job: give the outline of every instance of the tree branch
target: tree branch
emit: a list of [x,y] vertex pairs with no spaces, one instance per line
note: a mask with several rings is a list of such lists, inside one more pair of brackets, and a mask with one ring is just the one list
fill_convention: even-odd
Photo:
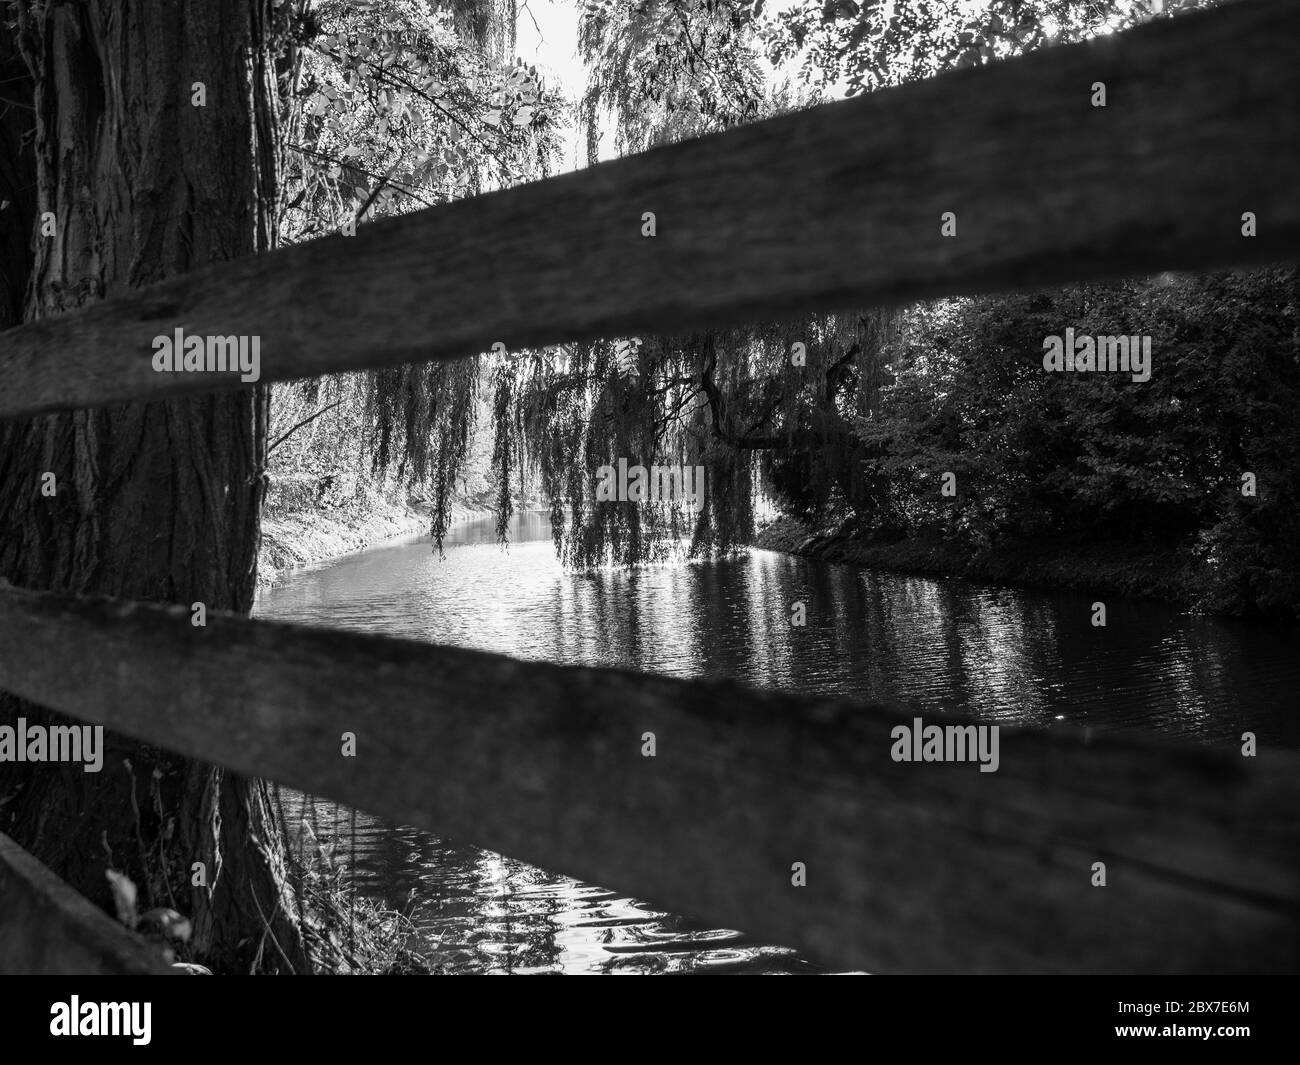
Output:
[[319,410],[296,424],[270,444],[265,453],[269,455],[271,451],[297,430],[342,403],[344,399],[340,399]]

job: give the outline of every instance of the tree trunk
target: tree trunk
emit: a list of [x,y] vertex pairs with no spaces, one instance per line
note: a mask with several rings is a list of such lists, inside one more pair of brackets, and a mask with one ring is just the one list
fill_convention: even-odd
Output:
[[[9,46],[0,43],[0,69],[17,48],[30,80],[6,86],[9,99],[28,92],[35,150],[17,158],[35,189],[35,256],[24,317],[37,319],[213,262],[267,249],[274,240],[277,186],[276,96],[270,0],[99,0],[49,5],[22,0]],[[267,395],[260,389],[174,401],[77,411],[0,425],[0,575],[17,585],[249,611],[254,590],[267,420]],[[127,872],[139,889],[141,906],[172,905],[195,922],[194,955],[223,970],[308,970],[297,907],[285,885],[283,840],[263,785],[107,734],[103,771],[86,774],[80,765],[0,764],[0,824],[82,893],[108,907],[106,867]],[[7,699],[0,716],[50,720],[45,711]],[[191,886],[194,862],[206,864],[206,886]],[[155,329],[143,321],[139,343],[145,358]],[[0,273],[0,316],[14,284]],[[56,476],[54,497],[41,493],[42,474]],[[22,258],[0,246],[0,269]],[[201,82],[207,106],[193,105]],[[0,133],[12,139],[12,113]],[[0,200],[6,175],[0,162]]]

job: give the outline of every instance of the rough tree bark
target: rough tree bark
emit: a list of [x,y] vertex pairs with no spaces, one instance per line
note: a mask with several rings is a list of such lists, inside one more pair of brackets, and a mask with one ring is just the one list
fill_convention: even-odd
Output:
[[[22,1],[4,6],[15,25],[0,28],[0,68],[6,81],[0,108],[0,199],[12,200],[0,230],[0,326],[26,284],[25,319],[43,318],[188,269],[269,248],[273,244],[277,203],[275,32],[271,0],[88,0],[73,4]],[[251,390],[158,403],[132,404],[0,424],[0,575],[17,585],[249,611],[253,598],[267,424],[267,394]],[[283,839],[263,784],[108,735],[103,772],[86,774],[80,766],[0,764],[0,826],[82,893],[108,907],[106,867],[121,869],[137,883],[142,906],[172,905],[194,919],[194,955],[223,970],[308,971],[298,908],[285,884]],[[50,719],[46,712],[5,697],[0,718]],[[193,862],[206,863],[207,886],[191,886]],[[51,499],[39,490],[43,473],[54,473],[58,490]],[[206,106],[193,105],[198,82],[206,93]],[[24,122],[32,140],[23,153]]]

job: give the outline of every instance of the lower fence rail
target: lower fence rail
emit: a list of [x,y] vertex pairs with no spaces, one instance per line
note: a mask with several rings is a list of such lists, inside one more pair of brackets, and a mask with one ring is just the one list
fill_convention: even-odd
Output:
[[996,772],[964,763],[896,761],[896,729],[914,719],[883,708],[715,683],[517,660],[496,654],[209,613],[206,627],[193,627],[185,608],[30,592],[0,588],[0,686],[46,707],[244,774],[265,778],[642,898],[651,904],[798,949],[825,965],[876,972],[1293,972],[1300,940],[1300,756],[1263,747],[1255,757],[1107,735],[1001,729]]
[[6,835],[0,834],[0,974],[85,974],[89,975],[162,974],[173,972],[162,960],[160,951],[127,930],[71,888]]

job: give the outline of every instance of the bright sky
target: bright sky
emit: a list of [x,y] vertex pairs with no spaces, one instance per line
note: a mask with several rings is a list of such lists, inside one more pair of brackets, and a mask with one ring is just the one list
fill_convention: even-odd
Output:
[[517,51],[524,59],[550,71],[576,96],[586,78],[576,52],[577,0],[521,0],[517,16]]
[[[558,82],[572,100],[579,98],[585,85],[585,70],[576,52],[576,32],[579,0],[522,0],[517,16],[516,27],[517,35],[516,52],[528,63],[535,64],[551,83]],[[571,135],[565,161],[567,169],[576,169],[586,164],[584,148],[580,148],[575,130]],[[611,138],[605,137],[600,157],[610,159],[614,155]]]

